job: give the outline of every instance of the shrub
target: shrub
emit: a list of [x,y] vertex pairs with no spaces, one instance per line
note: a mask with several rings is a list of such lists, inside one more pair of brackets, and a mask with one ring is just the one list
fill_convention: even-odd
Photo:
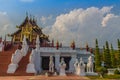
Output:
[[114,72],[114,74],[120,74],[119,70],[117,68]]
[[103,77],[104,75],[107,71],[108,70],[104,67],[99,67],[95,70],[99,73],[99,75]]
[[102,72],[106,73],[107,71],[108,70],[104,67],[98,67],[96,70],[96,71],[101,73]]

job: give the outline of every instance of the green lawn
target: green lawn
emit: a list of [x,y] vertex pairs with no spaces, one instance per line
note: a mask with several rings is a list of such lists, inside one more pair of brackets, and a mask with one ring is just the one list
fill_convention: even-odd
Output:
[[95,80],[93,79],[97,80],[96,79],[99,80],[104,80],[115,79],[120,80],[120,75],[105,75],[103,76],[105,77],[101,78],[98,76],[86,76],[92,80]]

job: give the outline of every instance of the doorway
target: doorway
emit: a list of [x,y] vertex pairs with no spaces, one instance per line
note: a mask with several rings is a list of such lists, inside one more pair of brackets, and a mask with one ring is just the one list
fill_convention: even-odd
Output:
[[[49,70],[49,63],[50,59],[48,58],[51,56],[42,56],[42,63],[41,67],[42,65],[42,70]],[[53,55],[53,59],[54,65],[55,67],[55,57]]]

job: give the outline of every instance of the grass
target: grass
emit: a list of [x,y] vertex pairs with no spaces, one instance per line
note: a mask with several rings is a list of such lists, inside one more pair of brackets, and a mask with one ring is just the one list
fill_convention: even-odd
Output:
[[108,80],[113,79],[120,80],[120,75],[105,75],[103,76],[105,77],[101,78],[98,76],[86,76],[92,80]]

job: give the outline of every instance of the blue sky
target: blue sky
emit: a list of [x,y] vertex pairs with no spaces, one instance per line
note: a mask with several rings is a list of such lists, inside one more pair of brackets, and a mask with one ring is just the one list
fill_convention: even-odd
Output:
[[[20,25],[21,23],[24,19],[26,15],[26,12],[37,18],[37,21],[41,28],[42,27],[43,27],[46,34],[50,35],[51,38],[56,38],[56,40],[59,40],[64,43],[68,45],[70,42],[70,41],[74,40],[76,41],[78,45],[80,45],[84,46],[86,42],[90,42],[89,43],[92,47],[93,41],[97,37],[100,41],[101,46],[103,46],[104,42],[107,40],[111,43],[115,44],[116,42],[115,40],[120,37],[119,35],[120,33],[119,32],[120,8],[120,0],[0,0],[0,28],[1,28],[0,32],[1,36],[3,36],[8,33],[14,32],[16,30],[15,27],[16,25]],[[94,22],[90,21],[93,20]],[[70,23],[68,22],[73,21]],[[54,31],[59,30],[56,32]],[[73,36],[70,38],[68,37]],[[80,22],[77,21],[81,20],[80,21]],[[80,14],[83,13],[85,14]],[[57,35],[52,35],[55,34]],[[102,31],[102,35],[101,33]],[[61,36],[62,34],[62,38]],[[111,38],[110,36],[111,34]]]
[[0,11],[4,11],[8,13],[8,15],[14,19],[14,17],[19,16],[23,18],[26,12],[26,11],[30,13],[30,14],[42,16],[50,15],[51,14],[58,15],[62,13],[69,12],[69,11],[74,9],[77,8],[84,8],[93,7],[93,6],[101,8],[101,7],[106,6],[114,6],[113,10],[112,11],[117,14],[119,14],[120,12],[120,0],[0,0]]

